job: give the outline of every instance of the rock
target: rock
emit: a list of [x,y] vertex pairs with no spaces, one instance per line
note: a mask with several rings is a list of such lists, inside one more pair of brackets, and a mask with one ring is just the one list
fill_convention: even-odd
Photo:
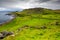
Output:
[[4,38],[3,34],[0,33],[0,39],[3,39]]
[[31,26],[26,25],[22,27],[25,28],[26,28],[26,29],[30,27]]
[[12,35],[14,33],[12,32],[8,32],[7,35],[8,37],[8,35]]
[[5,36],[12,35],[14,33],[10,32],[4,31],[0,33],[3,34]]
[[59,22],[56,22],[56,25],[59,25]]
[[47,27],[46,26],[42,26],[41,29],[47,29]]
[[10,35],[14,37],[16,35],[12,34],[14,35]]
[[17,30],[18,32],[23,30],[23,28],[18,28]]
[[34,28],[39,29],[41,28],[37,26]]
[[30,27],[27,25],[23,26],[26,27]]
[[32,27],[34,26],[29,27],[35,29],[40,29],[40,27],[36,26]]
[[13,32],[12,32],[2,31],[4,32],[0,32],[0,39],[2,39],[8,36],[13,34]]
[[10,14],[5,14],[8,15],[12,15]]

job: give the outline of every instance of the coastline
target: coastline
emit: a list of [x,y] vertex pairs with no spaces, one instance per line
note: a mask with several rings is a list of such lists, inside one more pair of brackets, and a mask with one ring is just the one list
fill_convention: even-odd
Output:
[[5,25],[3,24],[7,24],[16,18],[16,16],[14,15],[12,16],[13,18],[7,21],[0,24],[0,26]]

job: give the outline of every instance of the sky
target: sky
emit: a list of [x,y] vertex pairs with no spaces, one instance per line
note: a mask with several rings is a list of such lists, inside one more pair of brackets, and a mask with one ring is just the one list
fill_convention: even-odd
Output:
[[0,0],[0,11],[11,10],[13,11],[14,10],[26,9],[39,7],[51,9],[60,9],[60,0]]

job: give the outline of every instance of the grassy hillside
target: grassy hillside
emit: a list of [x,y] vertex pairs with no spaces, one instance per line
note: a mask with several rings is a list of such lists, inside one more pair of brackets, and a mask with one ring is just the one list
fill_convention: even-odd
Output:
[[26,9],[20,12],[13,12],[10,14],[16,15],[16,18],[9,23],[7,24],[5,24],[1,26],[0,27],[1,28],[0,31],[5,31],[3,30],[12,31],[14,32],[13,37],[12,35],[5,38],[2,40],[60,40],[60,11],[59,13],[55,11],[49,9],[48,11],[48,9],[38,8],[34,8],[32,9]]

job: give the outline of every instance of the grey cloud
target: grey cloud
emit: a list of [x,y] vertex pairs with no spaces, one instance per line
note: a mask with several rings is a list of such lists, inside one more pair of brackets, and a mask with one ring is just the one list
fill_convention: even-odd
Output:
[[60,3],[56,1],[54,2],[49,1],[49,2],[42,3],[38,6],[40,7],[52,9],[60,9]]
[[0,0],[0,7],[12,7],[19,4],[20,5],[26,5],[31,3],[31,4],[44,2],[49,0],[44,0],[46,1],[42,0]]
[[47,8],[56,9],[60,9],[60,0],[0,0],[0,7],[11,8],[25,8],[23,9],[27,8],[40,7]]

